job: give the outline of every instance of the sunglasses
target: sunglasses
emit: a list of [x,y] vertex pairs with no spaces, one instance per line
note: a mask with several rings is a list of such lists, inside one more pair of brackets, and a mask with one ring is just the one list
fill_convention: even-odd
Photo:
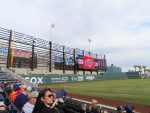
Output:
[[50,94],[46,96],[50,98],[53,97],[55,96],[53,94]]

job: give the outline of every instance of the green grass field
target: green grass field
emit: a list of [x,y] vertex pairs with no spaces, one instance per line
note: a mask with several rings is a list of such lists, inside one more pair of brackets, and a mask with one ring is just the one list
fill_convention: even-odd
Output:
[[119,100],[127,102],[134,103],[142,105],[150,105],[150,79],[129,79],[127,80],[111,80],[99,81],[85,82],[75,83],[71,83],[55,84],[47,86],[47,87],[54,88],[62,88],[63,85],[65,85],[67,86],[70,93],[85,95],[88,95],[98,97],[115,100]]

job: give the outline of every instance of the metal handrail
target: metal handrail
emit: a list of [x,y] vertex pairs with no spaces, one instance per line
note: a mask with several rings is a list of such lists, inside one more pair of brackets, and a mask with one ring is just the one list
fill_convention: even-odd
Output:
[[6,72],[6,76],[9,77],[7,76],[11,77],[10,76],[14,79],[18,79],[21,83],[32,87],[35,87],[35,84],[34,84],[29,81],[28,81],[21,76],[17,74],[14,73],[6,68],[2,68],[0,69],[4,72]]

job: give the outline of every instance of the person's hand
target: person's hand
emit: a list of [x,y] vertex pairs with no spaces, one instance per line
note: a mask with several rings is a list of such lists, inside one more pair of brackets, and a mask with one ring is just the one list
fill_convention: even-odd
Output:
[[51,108],[54,108],[57,104],[58,106],[58,99],[55,99],[55,100],[52,105]]

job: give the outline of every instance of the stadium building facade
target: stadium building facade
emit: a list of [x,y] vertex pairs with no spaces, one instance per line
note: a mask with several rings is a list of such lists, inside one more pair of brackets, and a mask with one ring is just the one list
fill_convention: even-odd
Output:
[[26,74],[30,73],[35,74],[50,74],[48,73],[55,74],[79,74],[83,75],[88,74],[98,74],[106,71],[107,69],[107,63],[105,55],[100,55],[91,53],[87,51],[79,49],[76,48],[76,49],[57,44],[50,41],[48,41],[31,36],[27,35],[21,33],[6,29],[0,27],[0,63],[1,67],[7,67],[7,68],[12,70],[19,74]]

